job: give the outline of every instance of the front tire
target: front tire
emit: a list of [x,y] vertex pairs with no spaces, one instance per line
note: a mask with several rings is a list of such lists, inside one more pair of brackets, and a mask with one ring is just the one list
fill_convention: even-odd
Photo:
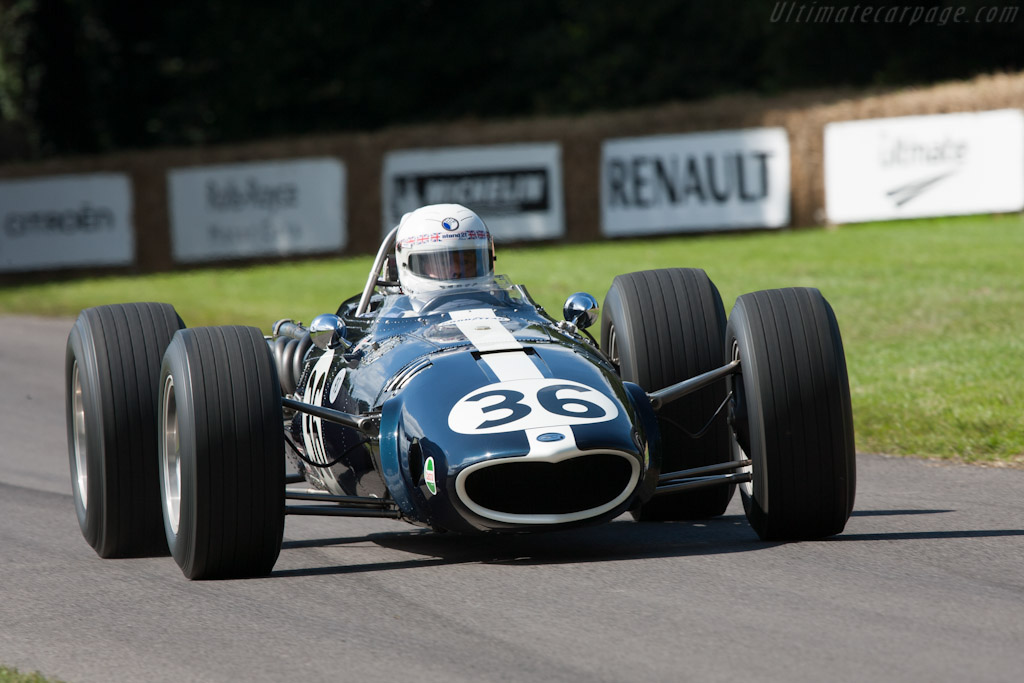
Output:
[[66,415],[72,492],[80,528],[86,540],[102,558],[164,555],[168,554],[163,532],[157,468],[157,409],[160,360],[173,334],[185,326],[171,305],[156,303],[131,303],[83,309],[68,336],[65,367]]
[[740,359],[742,372],[731,379],[730,418],[735,459],[752,459],[752,482],[740,485],[746,515],[752,527],[763,540],[797,540],[822,538],[842,532],[852,510],[855,491],[854,437],[848,375],[839,327],[832,308],[817,289],[791,288],[745,294],[737,299],[726,330],[726,360]]
[[[606,298],[602,313],[601,347],[618,367],[623,380],[636,383],[647,392],[655,391],[719,367],[726,323],[724,307],[718,290],[702,269],[673,268],[631,273],[615,277]],[[715,416],[702,436],[693,439],[689,434],[697,433],[712,417],[726,398],[725,383],[718,383],[664,406],[657,414],[663,452],[661,472],[669,472],[730,461],[729,430],[724,415]],[[633,516],[640,521],[660,521],[709,518],[723,514],[733,494],[734,486],[726,486],[657,496],[633,511]]]
[[161,370],[159,463],[161,496],[166,537],[171,553],[186,577],[193,579],[258,576],[270,573],[279,555],[284,527],[284,444],[281,391],[271,352],[258,328],[225,326],[185,330],[175,336],[168,347]]

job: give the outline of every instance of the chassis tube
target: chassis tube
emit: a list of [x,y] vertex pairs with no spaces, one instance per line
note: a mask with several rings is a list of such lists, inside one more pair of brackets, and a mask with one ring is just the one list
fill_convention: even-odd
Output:
[[285,506],[285,514],[296,515],[362,517],[399,519],[401,516],[399,511],[391,509],[355,508],[347,508],[328,505],[314,505],[310,506]]
[[737,358],[727,365],[697,376],[647,394],[650,399],[650,407],[657,411],[661,410],[664,405],[693,392],[726,378],[739,372],[739,359]]
[[652,407],[655,411],[660,410],[663,405],[695,392],[728,376],[739,372],[740,360],[736,359],[726,365],[654,392],[648,394]]
[[711,465],[674,472],[664,473],[660,475],[658,480],[659,484],[691,478],[721,473],[726,473],[738,468],[750,466],[753,462],[749,459],[744,459]]
[[379,415],[355,415],[323,407],[284,397],[281,402],[284,407],[315,416],[339,424],[356,429],[374,438],[379,435]]
[[667,493],[704,488],[718,485],[744,483],[752,481],[752,474],[748,472],[743,473],[729,474],[695,478],[690,480],[685,480],[678,483],[674,483],[658,486],[655,491],[655,496]]
[[336,495],[323,492],[311,491],[302,491],[286,490],[285,494],[285,498],[291,500],[297,500],[321,502],[330,502],[342,505],[350,505],[364,507],[373,507],[384,509],[391,507],[390,503],[383,499],[370,497],[356,496],[348,496]]

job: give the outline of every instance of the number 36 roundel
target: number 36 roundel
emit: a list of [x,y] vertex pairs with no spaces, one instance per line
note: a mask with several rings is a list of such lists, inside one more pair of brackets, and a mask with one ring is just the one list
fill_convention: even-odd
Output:
[[612,420],[619,414],[615,403],[601,392],[578,382],[555,379],[524,379],[491,384],[475,390],[458,401],[449,413],[448,424],[452,431],[464,434],[489,434],[559,426],[597,423]]

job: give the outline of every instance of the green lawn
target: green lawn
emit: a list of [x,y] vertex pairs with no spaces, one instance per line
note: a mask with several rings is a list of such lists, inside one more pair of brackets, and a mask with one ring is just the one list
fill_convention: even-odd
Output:
[[16,669],[0,666],[0,683],[58,683],[57,679],[50,679],[37,672],[31,673],[23,673]]
[[[1014,214],[869,224],[830,230],[805,230],[689,238],[685,237],[499,250],[497,270],[526,285],[541,303],[555,313],[568,293],[585,289],[602,299],[614,274],[650,268],[688,266],[704,267],[721,290],[728,311],[737,295],[756,289],[796,285],[819,287],[835,308],[843,333],[851,377],[858,451],[1024,463],[1024,272],[1024,216]],[[29,312],[50,315],[73,315],[83,307],[122,301],[154,300],[173,302],[187,324],[246,323],[268,329],[276,318],[291,317],[307,321],[318,312],[333,311],[340,300],[362,288],[372,258],[364,257],[246,268],[198,270],[186,273],[95,279],[0,289],[0,312]]]

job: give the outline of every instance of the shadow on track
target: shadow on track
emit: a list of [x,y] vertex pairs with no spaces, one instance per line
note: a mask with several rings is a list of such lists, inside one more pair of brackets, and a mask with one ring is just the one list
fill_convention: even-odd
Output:
[[969,530],[947,531],[899,532],[855,534],[842,534],[825,540],[829,542],[854,541],[882,541],[905,540],[938,539],[958,539],[1024,536],[1024,529],[999,529],[997,530]]
[[851,513],[851,517],[872,516],[897,516],[920,515],[949,513],[956,511],[951,509],[902,509],[898,510],[856,510]]
[[734,515],[699,522],[643,523],[620,521],[600,526],[538,534],[473,536],[437,533],[423,530],[370,534],[365,537],[294,541],[285,541],[283,549],[337,546],[360,541],[370,541],[381,547],[419,555],[421,559],[343,566],[305,568],[275,571],[272,577],[344,574],[465,563],[530,565],[611,561],[755,551],[777,544],[761,542],[742,516]]
[[[751,552],[780,545],[759,540],[742,515],[728,515],[698,522],[644,523],[617,521],[600,526],[537,534],[473,536],[418,530],[369,534],[365,536],[288,541],[283,542],[283,550],[332,547],[369,542],[385,548],[420,556],[415,558],[384,562],[277,570],[270,577],[339,575],[460,564],[546,565]],[[880,541],[1024,536],[1023,529],[983,530],[955,530],[870,533],[845,533],[822,541],[828,543],[840,541]],[[947,509],[854,510],[854,517],[871,517],[942,514],[956,511]]]

